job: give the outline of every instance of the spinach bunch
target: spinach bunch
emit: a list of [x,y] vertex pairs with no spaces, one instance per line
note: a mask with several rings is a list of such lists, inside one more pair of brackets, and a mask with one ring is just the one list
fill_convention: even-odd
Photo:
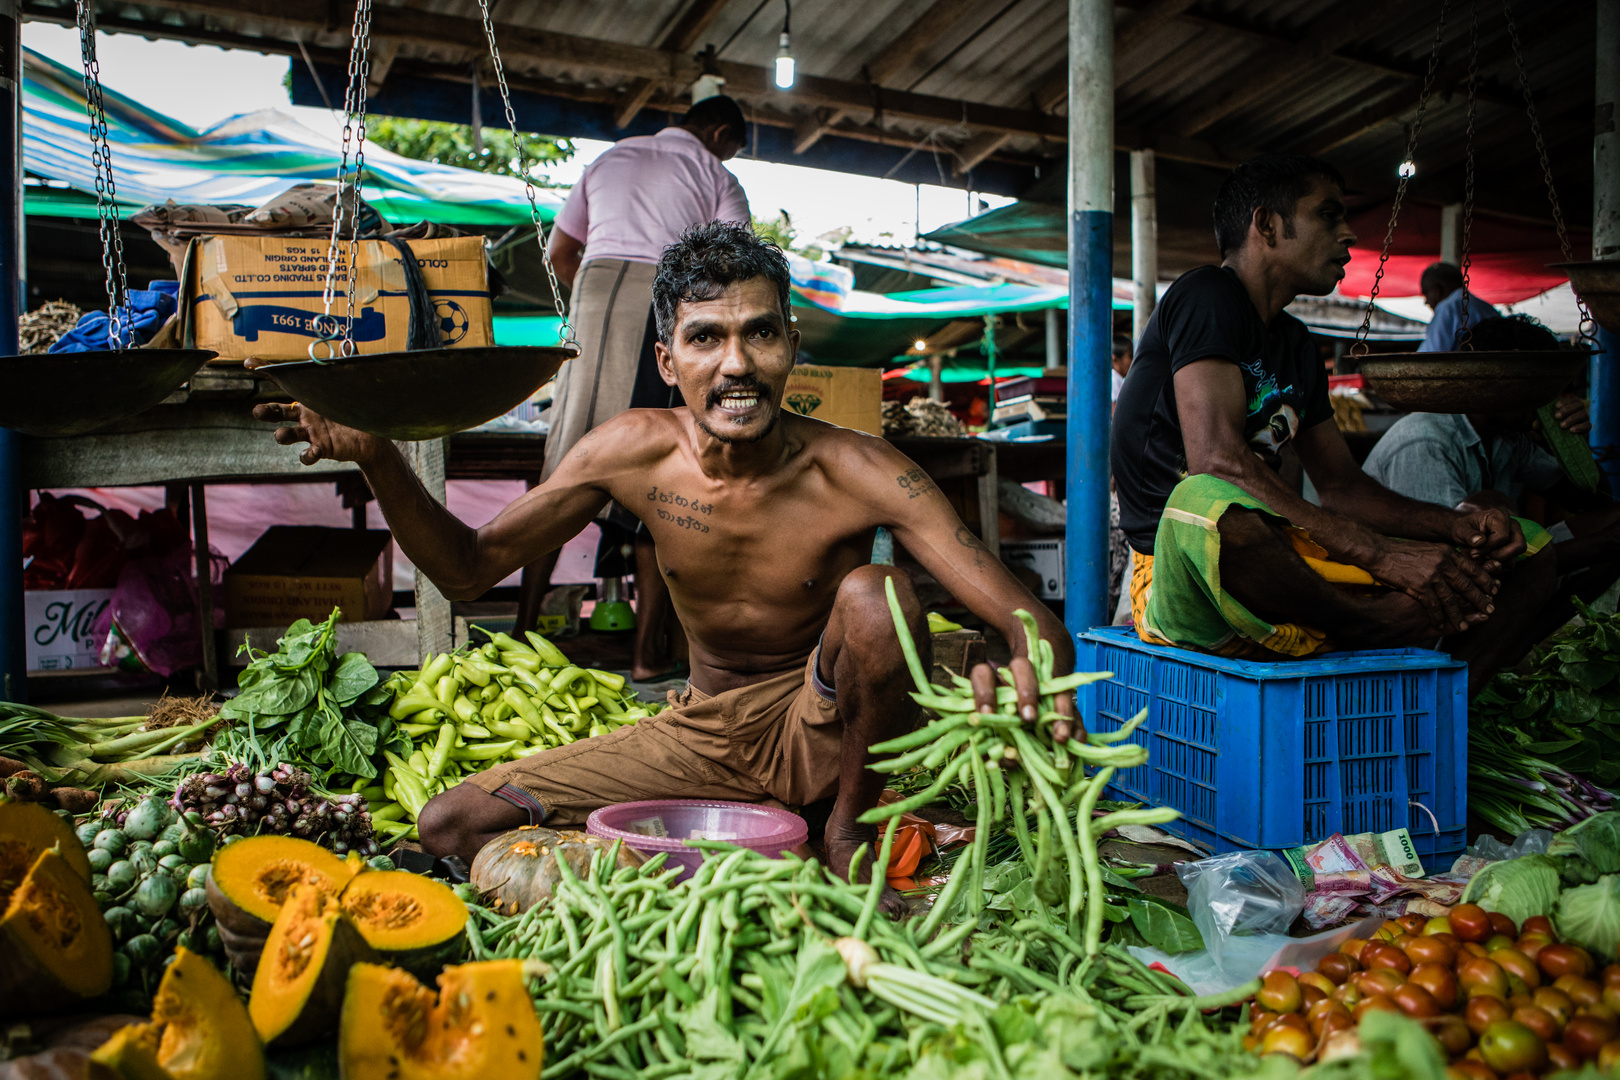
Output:
[[377,776],[376,756],[402,738],[395,733],[387,711],[394,691],[361,652],[336,653],[335,629],[342,613],[335,607],[326,621],[318,626],[303,618],[292,624],[278,641],[277,652],[266,653],[245,642],[239,652],[251,661],[238,678],[239,693],[221,709],[220,718],[237,720],[247,728],[247,742],[261,745],[267,740],[278,740],[284,754],[329,776],[340,773],[368,779]]

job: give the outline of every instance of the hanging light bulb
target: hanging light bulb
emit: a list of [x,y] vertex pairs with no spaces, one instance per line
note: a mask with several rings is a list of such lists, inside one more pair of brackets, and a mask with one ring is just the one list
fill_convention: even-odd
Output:
[[779,43],[775,61],[775,83],[777,87],[784,90],[791,89],[795,82],[795,61],[791,51],[790,30],[791,0],[784,0],[785,12],[783,27],[779,37]]
[[924,351],[927,347],[927,342],[922,339],[917,339],[914,343],[913,350],[920,352]]
[[1406,179],[1412,177],[1417,172],[1416,167],[1414,162],[1409,159],[1402,161],[1398,167],[1397,171],[1399,178]]

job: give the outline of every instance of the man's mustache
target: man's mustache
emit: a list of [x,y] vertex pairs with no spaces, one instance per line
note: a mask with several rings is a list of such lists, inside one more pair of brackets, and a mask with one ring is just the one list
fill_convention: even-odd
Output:
[[748,379],[730,381],[710,391],[706,399],[706,408],[713,408],[719,405],[723,397],[728,394],[746,392],[752,392],[762,399],[766,399],[770,396],[767,387],[757,379]]

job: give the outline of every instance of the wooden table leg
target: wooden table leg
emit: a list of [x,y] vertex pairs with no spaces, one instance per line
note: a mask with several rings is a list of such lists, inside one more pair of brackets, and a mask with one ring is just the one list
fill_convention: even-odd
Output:
[[[419,662],[424,662],[430,654],[449,651],[454,647],[451,603],[418,568],[415,574]],[[446,439],[399,443],[411,466],[430,494],[442,504],[446,502],[446,482],[445,469]]]
[[202,671],[201,689],[207,692],[216,690],[221,686],[214,618],[215,612],[212,591],[212,563],[209,545],[204,483],[195,483],[190,486],[190,492],[197,579],[197,599],[201,632]]

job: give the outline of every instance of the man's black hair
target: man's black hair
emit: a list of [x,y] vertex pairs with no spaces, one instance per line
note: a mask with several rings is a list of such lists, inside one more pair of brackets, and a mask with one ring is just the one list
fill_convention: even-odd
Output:
[[653,301],[658,339],[667,346],[671,345],[678,303],[715,300],[727,286],[763,277],[776,286],[785,332],[790,328],[790,273],[787,261],[778,245],[758,237],[747,223],[715,221],[689,227],[677,242],[667,247],[659,260],[653,285]]
[[740,107],[734,99],[725,95],[713,95],[695,103],[685,114],[681,121],[681,126],[695,130],[715,126],[723,126],[730,129],[738,142],[746,142],[746,120]]
[[1133,343],[1131,338],[1125,334],[1114,334],[1112,341],[1112,352],[1116,354],[1119,353],[1130,353],[1133,349]]
[[1555,351],[1564,348],[1564,343],[1547,327],[1528,315],[1511,315],[1484,319],[1472,328],[1470,342],[1475,351]]
[[1444,298],[1463,286],[1463,277],[1461,271],[1456,265],[1444,261],[1432,263],[1422,271],[1420,278],[1420,290],[1425,293],[1433,292],[1438,293]]
[[1292,220],[1298,200],[1309,192],[1313,178],[1322,177],[1344,189],[1344,178],[1333,165],[1319,158],[1302,154],[1264,154],[1238,165],[1222,182],[1214,201],[1213,218],[1216,241],[1222,258],[1241,247],[1245,240],[1255,209],[1261,207],[1282,217],[1285,237],[1295,236]]

